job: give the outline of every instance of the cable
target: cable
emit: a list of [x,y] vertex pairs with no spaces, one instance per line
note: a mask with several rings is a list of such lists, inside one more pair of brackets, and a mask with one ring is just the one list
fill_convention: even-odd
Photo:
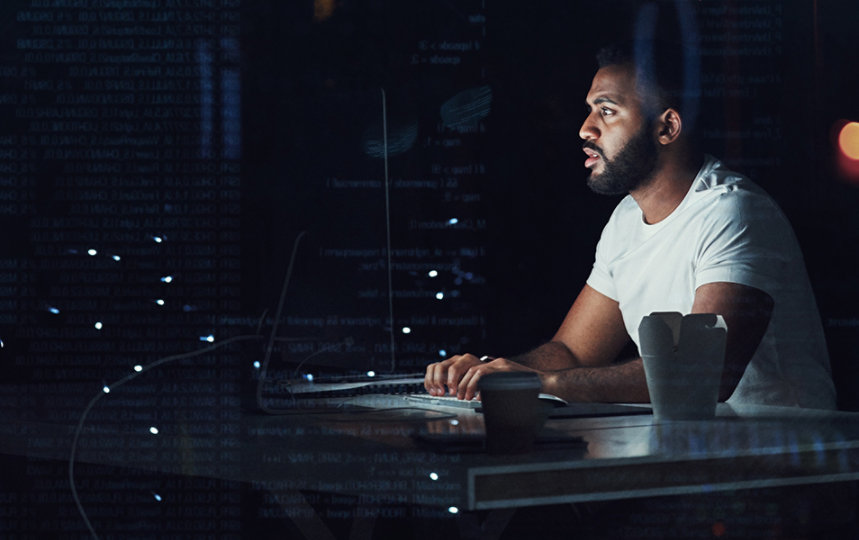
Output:
[[328,351],[334,350],[341,345],[345,345],[348,347],[354,344],[354,339],[350,336],[338,343],[332,343],[323,347],[307,356],[299,362],[293,371],[293,379],[298,379],[299,377],[300,368],[311,358]]
[[306,235],[306,231],[301,231],[297,236],[294,242],[292,251],[286,274],[285,275],[272,329],[264,358],[261,367],[256,390],[256,402],[259,409],[264,412],[270,414],[282,414],[283,412],[268,407],[263,403],[262,396],[263,384],[265,380],[268,366],[273,348],[277,331],[282,313],[283,306],[296,259],[297,252],[301,239]]
[[261,315],[257,325],[256,332],[257,334],[261,334],[261,328],[264,322],[266,316],[268,312],[268,309],[266,308]]
[[[69,479],[72,495],[78,510],[93,538],[98,540],[98,536],[86,514],[78,495],[74,479],[74,467],[77,445],[82,429],[89,412],[94,406],[107,392],[102,391],[89,402],[82,414],[74,433],[69,460]],[[210,352],[229,344],[240,341],[263,338],[259,335],[244,335],[231,338],[217,344],[199,350],[166,357],[158,360],[125,377],[110,385],[104,387],[109,391],[122,385],[149,370],[166,363],[196,356]]]
[[386,95],[384,89],[380,87],[382,102],[383,155],[384,161],[385,197],[385,210],[387,243],[388,301],[389,305],[390,329],[391,366],[391,373],[396,373],[396,357],[395,328],[393,305],[392,271],[391,258],[390,190],[388,163],[387,122],[386,107]]

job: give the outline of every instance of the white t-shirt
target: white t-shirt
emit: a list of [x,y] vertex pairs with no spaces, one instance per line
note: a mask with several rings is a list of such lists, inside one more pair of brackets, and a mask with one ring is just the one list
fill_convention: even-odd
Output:
[[772,317],[766,332],[729,402],[828,408],[835,408],[835,393],[822,326],[799,247],[788,221],[772,199],[758,186],[746,178],[723,167],[717,159],[708,156],[683,201],[668,217],[655,224],[646,224],[639,206],[631,196],[625,197],[616,208],[604,229],[597,247],[594,266],[587,282],[590,287],[618,302],[628,334],[639,347],[638,328],[642,317],[658,311],[691,312],[696,288],[708,283],[727,282],[750,286],[768,293],[774,301]]

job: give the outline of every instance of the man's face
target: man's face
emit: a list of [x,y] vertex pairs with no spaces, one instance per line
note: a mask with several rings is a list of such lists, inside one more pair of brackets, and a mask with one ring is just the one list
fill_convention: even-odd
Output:
[[623,66],[608,66],[598,70],[586,99],[589,112],[580,130],[580,137],[585,140],[583,148],[587,156],[585,166],[591,170],[588,180],[588,186],[597,193],[611,195],[628,193],[645,184],[651,177],[656,165],[658,150],[653,131],[653,122],[645,119],[642,100],[636,91],[632,70]]

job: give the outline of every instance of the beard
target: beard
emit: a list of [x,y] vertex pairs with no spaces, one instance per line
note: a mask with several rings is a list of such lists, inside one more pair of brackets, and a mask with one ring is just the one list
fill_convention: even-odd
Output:
[[604,152],[590,141],[586,141],[583,146],[599,153],[604,162],[603,172],[598,174],[592,171],[587,180],[588,187],[596,193],[606,195],[618,195],[625,194],[645,184],[651,177],[655,169],[658,156],[658,148],[651,134],[652,128],[652,122],[647,122],[639,131],[631,137],[613,159],[606,158]]

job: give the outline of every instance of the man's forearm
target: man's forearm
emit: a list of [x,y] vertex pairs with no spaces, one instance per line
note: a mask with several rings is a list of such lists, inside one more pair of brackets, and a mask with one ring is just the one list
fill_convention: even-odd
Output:
[[540,375],[543,385],[543,391],[560,397],[568,401],[589,402],[612,402],[645,403],[650,401],[642,362],[640,358],[625,363],[602,367],[584,367],[551,371],[543,371]]
[[566,345],[557,341],[550,341],[529,352],[509,358],[512,361],[540,371],[553,371],[580,367],[581,363],[575,357]]

